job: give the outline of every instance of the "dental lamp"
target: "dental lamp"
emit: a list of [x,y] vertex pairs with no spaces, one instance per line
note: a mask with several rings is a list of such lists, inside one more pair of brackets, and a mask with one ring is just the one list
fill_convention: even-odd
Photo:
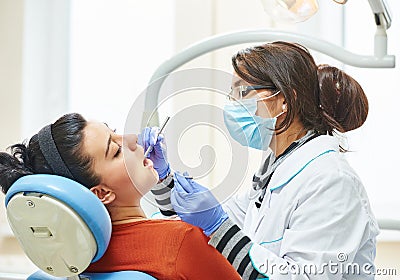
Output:
[[[276,21],[290,22],[293,23],[304,21],[313,16],[318,10],[318,0],[261,0],[265,11],[268,14]],[[384,57],[387,53],[387,41],[386,30],[390,28],[392,19],[387,5],[385,0],[368,0],[372,11],[377,28],[375,38],[374,53],[375,57]],[[332,0],[339,4],[345,4],[348,0]],[[369,67],[360,65],[362,66],[352,65],[359,67]],[[394,63],[393,66],[388,65],[388,67],[394,67]]]
[[[282,40],[296,42],[314,50],[332,57],[346,64],[357,67],[364,68],[395,68],[395,55],[387,55],[387,37],[386,30],[391,26],[391,18],[388,7],[385,0],[368,0],[373,14],[376,27],[376,31],[374,41],[374,55],[361,55],[353,53],[339,46],[323,40],[309,36],[295,33],[273,30],[264,29],[241,31],[216,35],[198,42],[177,53],[158,67],[151,77],[146,93],[145,100],[145,107],[142,122],[142,127],[159,124],[157,110],[159,92],[164,81],[170,73],[186,63],[209,52],[233,45],[246,43]],[[276,2],[271,8],[276,7],[276,3],[285,4],[288,9],[292,8],[292,12],[298,12],[303,10],[297,2],[307,2],[309,6],[318,6],[315,0],[260,0],[265,4]],[[334,0],[335,2],[344,4],[348,0]],[[299,7],[296,11],[292,7]]]
[[[318,0],[261,0],[265,11],[267,13],[276,21],[297,22],[304,21],[314,15],[318,10]],[[375,18],[376,25],[378,26],[385,25],[387,30],[391,24],[391,18],[389,10],[385,0],[368,0]],[[339,4],[343,4],[347,3],[347,0],[332,0]]]

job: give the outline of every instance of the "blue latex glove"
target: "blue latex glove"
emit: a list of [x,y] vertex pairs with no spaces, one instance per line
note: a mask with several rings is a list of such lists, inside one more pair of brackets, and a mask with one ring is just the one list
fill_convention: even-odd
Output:
[[167,159],[167,154],[165,141],[164,137],[161,133],[156,140],[159,129],[158,127],[145,127],[142,132],[138,136],[138,144],[144,148],[145,152],[149,146],[154,146],[150,152],[147,156],[153,163],[154,168],[157,172],[160,179],[165,179],[170,172],[170,166]]
[[199,227],[203,229],[204,233],[208,236],[218,229],[220,226],[228,217],[227,213],[225,212],[220,204],[211,192],[211,191],[196,182],[192,179],[186,178],[187,173],[181,174],[174,172],[174,187],[171,191],[171,202],[175,211],[183,221]]

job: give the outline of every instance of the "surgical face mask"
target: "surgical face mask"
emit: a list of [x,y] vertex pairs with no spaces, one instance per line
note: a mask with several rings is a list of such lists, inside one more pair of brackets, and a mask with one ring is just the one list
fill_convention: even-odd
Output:
[[224,122],[232,138],[242,145],[254,148],[260,150],[267,150],[272,140],[277,119],[283,112],[272,118],[265,118],[255,115],[257,108],[257,102],[271,98],[279,93],[279,90],[278,92],[268,97],[258,99],[254,98],[248,99],[243,99],[239,101],[231,101],[224,106]]

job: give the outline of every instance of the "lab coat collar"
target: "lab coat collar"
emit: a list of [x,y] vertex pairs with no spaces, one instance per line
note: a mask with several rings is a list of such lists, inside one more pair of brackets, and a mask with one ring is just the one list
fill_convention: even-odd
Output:
[[310,164],[315,160],[330,153],[335,152],[339,152],[339,142],[337,138],[333,136],[323,135],[315,138],[306,143],[287,158],[278,166],[273,175],[269,184],[270,192],[275,190],[286,186],[293,178],[299,174]]

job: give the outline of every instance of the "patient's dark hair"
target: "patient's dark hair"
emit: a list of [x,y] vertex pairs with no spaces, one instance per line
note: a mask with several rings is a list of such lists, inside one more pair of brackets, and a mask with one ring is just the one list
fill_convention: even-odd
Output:
[[[92,159],[83,152],[83,147],[84,129],[88,122],[79,114],[75,113],[71,113],[60,117],[51,127],[52,135],[57,148],[63,160],[73,175],[75,180],[80,183],[89,188],[100,183],[100,177],[93,172],[92,165]],[[6,193],[12,184],[21,177],[32,174],[49,174],[60,175],[53,172],[44,157],[39,147],[38,134],[34,134],[29,141],[25,141],[21,144],[15,144],[9,147],[10,153],[0,152],[0,186],[3,193]]]

